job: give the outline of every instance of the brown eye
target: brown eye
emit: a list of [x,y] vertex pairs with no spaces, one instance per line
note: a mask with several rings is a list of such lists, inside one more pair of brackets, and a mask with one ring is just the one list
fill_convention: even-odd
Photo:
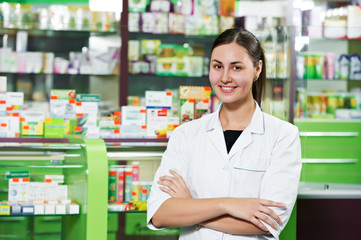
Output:
[[221,65],[214,65],[213,68],[217,69],[221,69],[222,68]]

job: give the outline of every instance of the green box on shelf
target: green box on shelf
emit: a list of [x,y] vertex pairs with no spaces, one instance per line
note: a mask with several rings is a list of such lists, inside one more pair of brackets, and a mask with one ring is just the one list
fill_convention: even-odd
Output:
[[44,133],[44,137],[47,138],[63,138],[66,134],[66,130],[67,128],[65,122],[63,118],[47,118],[46,120],[45,118]]

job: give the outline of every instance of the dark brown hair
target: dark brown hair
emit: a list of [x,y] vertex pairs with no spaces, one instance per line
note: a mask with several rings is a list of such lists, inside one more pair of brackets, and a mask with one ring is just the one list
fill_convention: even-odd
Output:
[[221,45],[228,44],[234,42],[243,47],[247,50],[248,54],[251,59],[255,68],[258,64],[260,59],[263,63],[261,72],[259,76],[258,80],[254,81],[252,87],[252,93],[254,98],[260,106],[265,91],[266,79],[266,61],[264,53],[259,41],[252,33],[244,29],[240,28],[232,28],[226,30],[219,35],[214,42],[211,51],[213,52],[214,48]]

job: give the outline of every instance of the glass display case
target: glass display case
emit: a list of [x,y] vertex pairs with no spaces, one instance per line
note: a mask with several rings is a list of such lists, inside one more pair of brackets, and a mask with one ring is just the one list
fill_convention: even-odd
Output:
[[296,60],[293,67],[295,78],[295,90],[294,123],[299,127],[302,146],[303,167],[301,181],[314,182],[353,183],[361,184],[361,151],[360,147],[361,113],[361,83],[359,73],[361,69],[361,41],[360,8],[355,2],[347,1],[314,1],[312,6],[305,10],[298,10],[302,20],[302,25],[296,26],[295,45]]
[[[0,139],[0,166],[1,209],[0,222],[0,239],[106,239],[106,186],[107,182],[106,171],[105,147],[101,140],[61,139],[12,139]],[[102,163],[104,164],[102,173]]]
[[109,172],[108,189],[108,239],[159,239],[178,239],[179,232],[179,228],[170,228],[159,231],[153,231],[148,229],[146,221],[146,201],[149,195],[154,175],[160,164],[161,158],[166,147],[167,139],[160,139],[156,140],[148,139],[106,139],[106,143]]
[[23,92],[25,101],[45,102],[49,100],[50,89],[73,89],[78,93],[99,93],[94,86],[100,79],[104,81],[110,78],[118,80],[118,58],[119,46],[116,41],[111,47],[107,48],[107,44],[102,43],[101,50],[98,45],[92,43],[92,39],[97,38],[105,39],[111,36],[119,36],[118,26],[114,13],[96,12],[91,12],[87,6],[88,2],[71,2],[72,6],[65,5],[68,1],[63,1],[59,4],[44,1],[40,4],[37,0],[31,5],[32,1],[27,1],[25,5],[20,0],[19,3],[4,2],[0,4],[0,75],[7,77],[7,92]]

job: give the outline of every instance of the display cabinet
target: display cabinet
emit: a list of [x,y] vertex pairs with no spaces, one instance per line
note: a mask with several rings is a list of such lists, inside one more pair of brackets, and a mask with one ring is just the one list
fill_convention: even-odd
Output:
[[1,166],[0,171],[1,204],[0,227],[0,239],[106,239],[107,183],[107,165],[105,147],[103,140],[83,140],[75,138],[63,139],[44,139],[36,138],[22,139],[16,138],[0,139],[0,162]]
[[[112,78],[118,79],[118,74],[112,71],[104,72],[91,71],[86,69],[81,72],[77,69],[70,70],[71,65],[77,64],[79,68],[80,61],[84,63],[81,55],[88,58],[91,50],[89,47],[89,39],[93,37],[104,37],[119,34],[115,31],[66,30],[18,29],[0,28],[0,46],[6,44],[7,48],[3,48],[1,53],[1,70],[0,74],[7,77],[8,86],[7,87],[8,91],[19,92],[24,92],[24,97],[25,101],[46,101],[50,98],[49,93],[51,89],[75,89],[77,93],[97,93],[91,86],[92,76],[103,79]],[[20,40],[19,33],[25,33],[27,48],[21,52],[16,52],[16,46]],[[7,62],[15,62],[10,66],[5,65]],[[102,53],[105,62],[107,57]],[[27,60],[31,57],[35,58],[32,60]],[[34,66],[29,66],[31,61]],[[54,62],[49,64],[52,60]]]
[[361,184],[361,152],[360,148],[361,110],[360,106],[361,80],[359,76],[360,68],[361,46],[360,8],[348,1],[331,2],[327,1],[315,1],[313,8],[301,12],[303,23],[301,27],[296,27],[295,46],[296,61],[293,67],[295,79],[295,89],[294,124],[299,127],[301,140],[303,165],[301,181],[312,182],[353,183]]
[[[119,41],[109,44],[109,38],[119,37],[119,25],[114,12],[91,12],[88,6],[89,2],[84,0],[74,1],[63,0],[59,1],[5,1],[0,4],[0,75],[7,77],[7,92],[23,92],[25,101],[45,102],[49,100],[50,89],[73,89],[78,93],[101,93],[97,87],[97,81],[109,82],[114,80],[118,81],[118,58],[120,45]],[[117,104],[113,97],[104,96],[104,101],[112,101]],[[99,44],[99,39],[105,39]]]
[[[105,139],[106,144],[109,173],[114,170],[124,172],[130,171],[131,184],[130,189],[133,200],[127,198],[127,189],[129,186],[127,183],[129,174],[125,173],[125,183],[123,195],[123,203],[131,200],[135,205],[139,200],[144,204],[149,194],[154,175],[160,164],[161,158],[166,147],[166,139]],[[148,229],[146,219],[146,208],[135,209],[124,209],[111,207],[112,203],[122,201],[118,196],[114,199],[109,201],[108,214],[108,239],[178,239],[179,232],[179,228],[170,228],[159,231],[153,231]],[[111,199],[111,197],[110,186],[108,189],[108,199]],[[144,193],[135,192],[137,188]],[[109,185],[111,185],[112,180],[109,180]],[[139,193],[138,197],[134,196]],[[108,175],[111,179],[111,174]],[[118,195],[119,190],[116,190]],[[117,186],[119,181],[117,180]]]

